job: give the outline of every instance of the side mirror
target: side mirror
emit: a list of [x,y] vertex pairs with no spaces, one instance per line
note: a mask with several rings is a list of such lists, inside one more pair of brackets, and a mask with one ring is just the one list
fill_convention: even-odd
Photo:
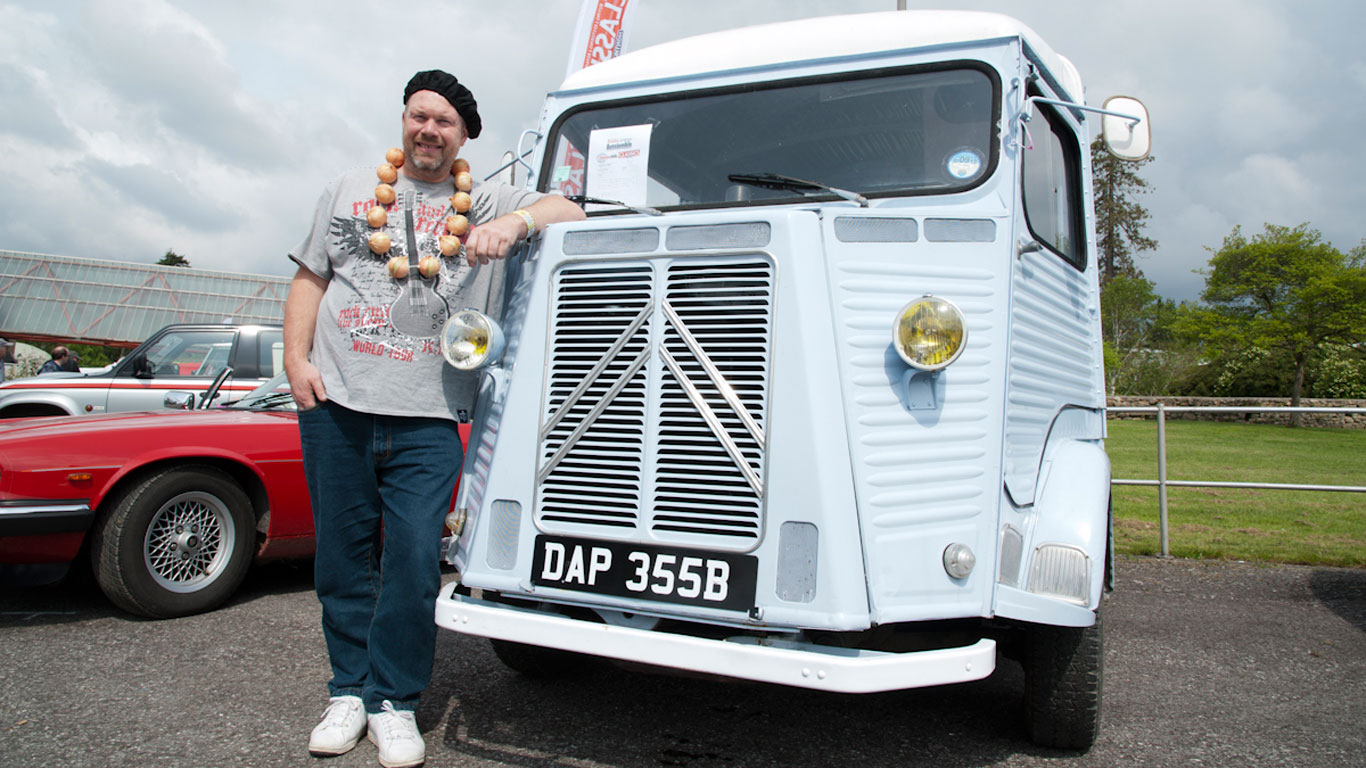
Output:
[[154,372],[151,364],[145,354],[137,354],[131,361],[132,375],[137,378],[150,378],[154,377]]
[[195,396],[192,392],[172,390],[166,393],[163,402],[163,407],[168,409],[189,410],[194,409]]
[[1101,132],[1103,144],[1110,153],[1121,160],[1134,161],[1143,160],[1150,154],[1151,146],[1150,119],[1145,105],[1140,101],[1131,97],[1115,96],[1106,100],[1102,108],[1108,113],[1102,115]]

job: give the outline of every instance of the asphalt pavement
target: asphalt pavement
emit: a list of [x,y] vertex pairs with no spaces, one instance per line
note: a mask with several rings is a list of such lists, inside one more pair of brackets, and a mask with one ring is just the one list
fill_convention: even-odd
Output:
[[[418,715],[428,746],[428,766],[676,766],[691,768],[754,766],[932,766],[946,768],[989,766],[1366,766],[1366,570],[1120,558],[1115,591],[1107,601],[1104,720],[1099,741],[1086,755],[1039,748],[1027,742],[1019,717],[1023,679],[1018,666],[1002,659],[991,678],[967,685],[862,696],[825,694],[766,685],[652,675],[598,664],[561,681],[529,681],[502,667],[484,641],[441,631],[435,675]],[[138,620],[116,611],[87,579],[41,588],[0,587],[0,763],[18,766],[376,766],[375,749],[365,741],[348,755],[321,761],[307,756],[306,739],[326,703],[327,666],[308,562],[257,567],[232,603],[210,614],[165,621]]]

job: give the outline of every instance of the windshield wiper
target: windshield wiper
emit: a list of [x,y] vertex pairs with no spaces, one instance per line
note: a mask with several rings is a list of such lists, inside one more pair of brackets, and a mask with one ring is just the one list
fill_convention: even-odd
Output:
[[817,182],[774,173],[754,173],[752,174],[732,174],[727,177],[729,181],[771,189],[800,191],[807,190],[821,190],[829,192],[856,203],[863,207],[868,207],[869,203],[865,197],[858,193]]
[[267,409],[289,401],[292,397],[291,392],[274,392],[256,398],[249,401],[245,398],[233,401],[227,405],[241,409]]
[[625,202],[581,195],[567,195],[566,199],[577,204],[582,205],[588,203],[594,204],[609,205],[625,208],[637,213],[654,216],[658,216],[663,215],[661,211],[655,208],[649,207],[639,207],[625,203]]

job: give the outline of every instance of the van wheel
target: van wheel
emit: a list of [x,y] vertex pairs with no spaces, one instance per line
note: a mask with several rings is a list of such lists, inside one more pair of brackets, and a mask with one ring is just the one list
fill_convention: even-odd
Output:
[[585,661],[583,655],[572,652],[495,639],[490,640],[494,653],[504,665],[524,676],[539,679],[550,679],[564,676],[581,668]]
[[93,569],[101,589],[120,609],[151,618],[169,618],[201,612],[217,607],[237,589],[250,564],[255,539],[250,500],[239,486],[222,471],[206,466],[193,466],[164,470],[148,476],[125,491],[95,526],[91,550]]
[[1022,660],[1025,676],[1025,717],[1031,740],[1042,746],[1063,749],[1085,751],[1092,746],[1098,733],[1103,682],[1103,637],[1101,613],[1098,609],[1095,625],[1084,628],[1042,626],[1031,630],[1026,641]]

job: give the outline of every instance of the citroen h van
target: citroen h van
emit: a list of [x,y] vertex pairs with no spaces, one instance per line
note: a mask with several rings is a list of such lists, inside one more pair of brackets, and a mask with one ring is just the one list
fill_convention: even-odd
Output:
[[1136,159],[1147,154],[1148,122],[1142,104],[1128,97],[1088,107],[1076,68],[1027,27],[1002,15],[962,12],[893,12],[814,19],[715,33],[640,50],[580,71],[547,97],[539,127],[523,138],[531,186],[582,201],[588,220],[549,228],[511,269],[503,317],[458,311],[442,333],[442,349],[453,366],[484,371],[447,557],[460,573],[437,601],[440,627],[489,638],[502,661],[528,674],[554,674],[583,655],[833,692],[873,692],[971,681],[991,675],[1001,654],[1023,665],[1028,731],[1038,744],[1085,750],[1097,736],[1102,684],[1102,605],[1111,570],[1110,469],[1105,450],[1105,400],[1088,144],[1099,128],[1114,153]]

